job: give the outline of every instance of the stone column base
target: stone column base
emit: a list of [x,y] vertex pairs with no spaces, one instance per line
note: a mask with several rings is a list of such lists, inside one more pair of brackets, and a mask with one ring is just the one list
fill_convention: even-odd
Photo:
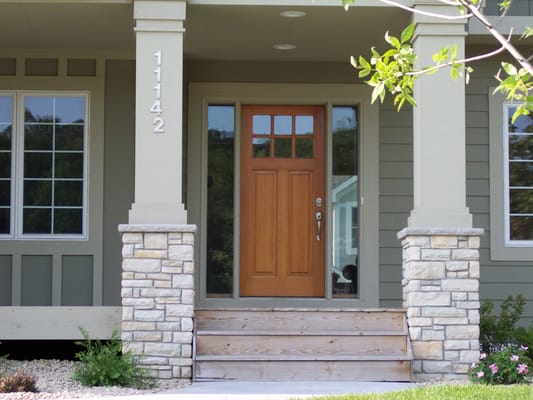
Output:
[[479,361],[479,277],[480,273],[479,254],[480,237],[483,233],[483,229],[444,229],[406,228],[397,235],[402,242],[403,252],[403,304],[407,311],[407,318],[413,353],[413,378],[418,381],[441,379],[452,380],[466,380],[471,363]]
[[123,309],[121,338],[134,354],[141,355],[140,363],[152,369],[157,379],[179,379],[192,380],[192,352],[194,301],[194,234],[197,227],[190,225],[120,225],[119,230],[122,234],[123,249],[122,276],[122,301]]

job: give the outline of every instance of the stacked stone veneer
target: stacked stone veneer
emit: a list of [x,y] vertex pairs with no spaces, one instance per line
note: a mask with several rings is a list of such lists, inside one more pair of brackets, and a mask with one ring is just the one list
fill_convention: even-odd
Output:
[[155,377],[162,379],[192,379],[192,354],[194,299],[194,265],[193,260],[195,227],[187,225],[120,225],[119,230],[122,234],[123,249],[122,276],[122,339],[133,353],[142,355],[141,363],[152,368]]
[[422,229],[406,228],[397,235],[402,242],[403,252],[403,304],[406,309],[409,332],[413,353],[413,376],[415,380],[422,381],[436,379],[467,379],[469,367],[479,360],[479,278],[480,274],[479,253],[480,235],[484,233],[482,229]]

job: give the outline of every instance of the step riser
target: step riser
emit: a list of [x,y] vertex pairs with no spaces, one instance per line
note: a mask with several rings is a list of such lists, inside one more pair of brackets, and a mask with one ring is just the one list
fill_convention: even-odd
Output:
[[196,318],[197,330],[275,330],[295,330],[310,331],[314,330],[353,331],[366,331],[393,330],[404,331],[404,314],[400,312],[321,312],[317,311],[301,312],[263,311],[259,312],[253,311],[198,311]]
[[347,380],[354,381],[410,381],[410,363],[406,361],[388,361],[380,362],[366,361],[362,362],[354,361],[329,361],[299,362],[289,361],[269,362],[259,361],[247,362],[243,361],[239,362],[196,362],[196,380],[228,380],[251,381],[329,381],[336,380],[343,381]]
[[197,355],[313,355],[406,355],[407,351],[406,337],[397,336],[385,336],[379,337],[363,336],[247,336],[219,336],[197,336]]
[[411,377],[411,355],[404,310],[318,310],[314,309],[278,310],[201,310],[196,312],[195,323],[195,380],[290,381],[340,380],[361,381],[409,381]]

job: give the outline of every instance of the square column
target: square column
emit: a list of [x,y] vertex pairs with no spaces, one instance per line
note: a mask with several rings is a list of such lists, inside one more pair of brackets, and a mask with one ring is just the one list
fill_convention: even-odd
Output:
[[[421,76],[415,83],[414,96],[417,104],[413,110],[413,149],[414,207],[408,221],[408,227],[451,227],[472,228],[472,217],[466,205],[465,121],[465,83],[463,78],[453,80],[447,68],[434,74]],[[465,20],[443,20],[414,13],[413,20],[416,25],[413,42],[414,50],[418,57],[417,68],[423,68],[433,64],[432,57],[441,48],[453,45],[457,45],[457,58],[462,59],[464,55]],[[415,4],[416,9],[440,14],[459,15],[457,7],[445,5],[437,1],[417,0]]]
[[129,222],[133,224],[186,224],[187,217],[182,200],[182,146],[183,40],[186,0],[153,1],[149,0],[134,0],[134,10],[136,41],[136,68],[135,189],[135,201],[132,205],[129,216]]

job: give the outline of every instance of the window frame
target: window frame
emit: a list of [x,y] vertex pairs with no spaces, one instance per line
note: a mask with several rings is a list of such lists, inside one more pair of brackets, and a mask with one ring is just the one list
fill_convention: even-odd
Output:
[[[89,153],[90,107],[90,93],[86,91],[77,91],[61,90],[57,91],[41,90],[17,90],[15,91],[0,91],[0,96],[13,96],[13,117],[11,150],[12,154],[11,165],[11,195],[10,228],[10,234],[0,234],[0,240],[10,239],[23,240],[88,240],[89,206],[88,202],[89,174]],[[23,216],[24,204],[23,200],[24,172],[24,101],[25,97],[83,97],[84,103],[83,155],[82,209],[82,230],[80,234],[47,234],[23,233]],[[56,177],[51,178],[54,182]],[[51,206],[51,209],[57,207]]]
[[511,190],[512,190],[510,183],[510,168],[511,160],[509,156],[509,139],[510,133],[508,127],[509,126],[508,121],[510,117],[509,111],[512,107],[516,108],[518,104],[511,102],[503,102],[503,119],[502,123],[503,127],[503,138],[504,180],[504,242],[506,247],[533,247],[533,240],[512,240],[511,237],[510,220],[511,216],[510,203]]
[[494,88],[489,88],[488,96],[489,102],[489,137],[490,197],[490,260],[507,261],[530,261],[533,257],[533,241],[522,241],[510,240],[509,216],[510,212],[509,205],[509,168],[507,108],[516,105],[498,93],[494,93]]

